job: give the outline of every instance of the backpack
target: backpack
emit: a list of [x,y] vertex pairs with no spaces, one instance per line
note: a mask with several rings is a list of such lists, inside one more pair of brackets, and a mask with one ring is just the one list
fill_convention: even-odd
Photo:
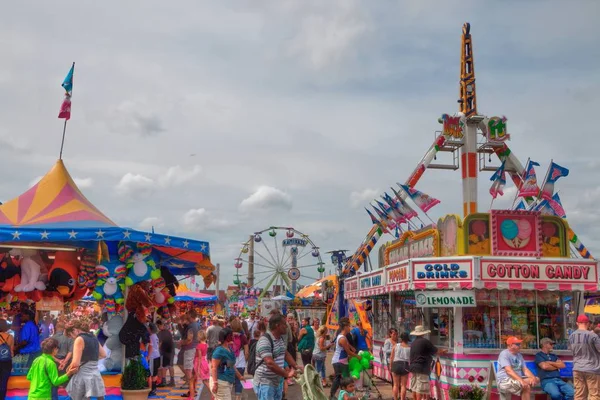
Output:
[[[247,361],[247,373],[253,376],[260,365],[264,364],[264,359],[261,359],[257,364],[256,357],[256,348],[259,341],[255,341],[250,347],[249,352],[249,358]],[[274,350],[274,344],[273,340],[269,334],[265,334],[262,336],[266,336],[271,346],[271,354]]]
[[0,362],[13,360],[12,359],[12,357],[9,344],[7,342],[2,335],[0,338],[2,342],[0,345]]

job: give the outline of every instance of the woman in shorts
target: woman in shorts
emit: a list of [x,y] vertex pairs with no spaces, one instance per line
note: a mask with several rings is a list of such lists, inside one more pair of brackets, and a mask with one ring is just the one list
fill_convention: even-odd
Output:
[[403,332],[400,336],[400,341],[393,348],[390,356],[390,360],[393,382],[393,400],[406,400],[406,395],[407,385],[409,370],[408,370],[410,355],[409,333]]

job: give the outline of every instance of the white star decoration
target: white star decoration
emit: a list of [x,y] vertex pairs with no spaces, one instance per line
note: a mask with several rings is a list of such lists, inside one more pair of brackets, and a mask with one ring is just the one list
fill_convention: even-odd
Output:
[[206,244],[202,244],[201,247],[201,251],[205,251],[206,249]]
[[183,244],[184,248],[188,248],[189,244],[189,241],[185,240],[184,239]]
[[40,233],[41,237],[41,239],[49,239],[49,235],[51,234],[46,231],[44,231]]
[[76,237],[78,233],[73,230],[67,234],[69,234],[69,239],[76,239]]
[[150,242],[152,237],[151,234],[147,233],[145,236],[145,238],[146,242]]
[[16,231],[12,233],[13,239],[14,240],[19,240],[20,238],[21,233],[18,231]]
[[164,238],[165,244],[170,244],[171,240],[171,238],[169,237],[167,237],[165,239]]
[[96,232],[97,238],[104,238],[104,236],[105,232],[104,232],[100,229]]
[[124,239],[129,239],[131,234],[131,232],[130,232],[127,230],[123,232]]

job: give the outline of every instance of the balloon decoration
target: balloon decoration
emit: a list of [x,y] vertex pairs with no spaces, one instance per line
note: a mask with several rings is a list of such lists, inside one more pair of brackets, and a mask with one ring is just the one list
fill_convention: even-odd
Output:
[[351,377],[358,380],[362,371],[370,369],[370,365],[374,358],[370,352],[366,351],[361,351],[357,354],[361,357],[361,360],[355,357],[351,358],[349,362],[349,368]]

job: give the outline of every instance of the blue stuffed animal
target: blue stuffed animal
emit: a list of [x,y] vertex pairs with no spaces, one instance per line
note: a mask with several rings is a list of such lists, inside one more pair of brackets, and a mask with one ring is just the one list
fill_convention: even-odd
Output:
[[126,286],[131,286],[139,282],[157,279],[161,276],[160,270],[156,268],[156,262],[152,254],[152,245],[147,243],[136,243],[135,248],[124,242],[120,242],[118,251],[120,260],[125,263],[127,270],[127,276],[125,282]]
[[123,290],[127,271],[126,266],[115,256],[111,257],[111,261],[104,261],[96,266],[96,274],[98,279],[92,296],[97,300],[104,300],[107,311],[111,314],[115,312],[114,308],[114,304],[123,304],[124,302]]

